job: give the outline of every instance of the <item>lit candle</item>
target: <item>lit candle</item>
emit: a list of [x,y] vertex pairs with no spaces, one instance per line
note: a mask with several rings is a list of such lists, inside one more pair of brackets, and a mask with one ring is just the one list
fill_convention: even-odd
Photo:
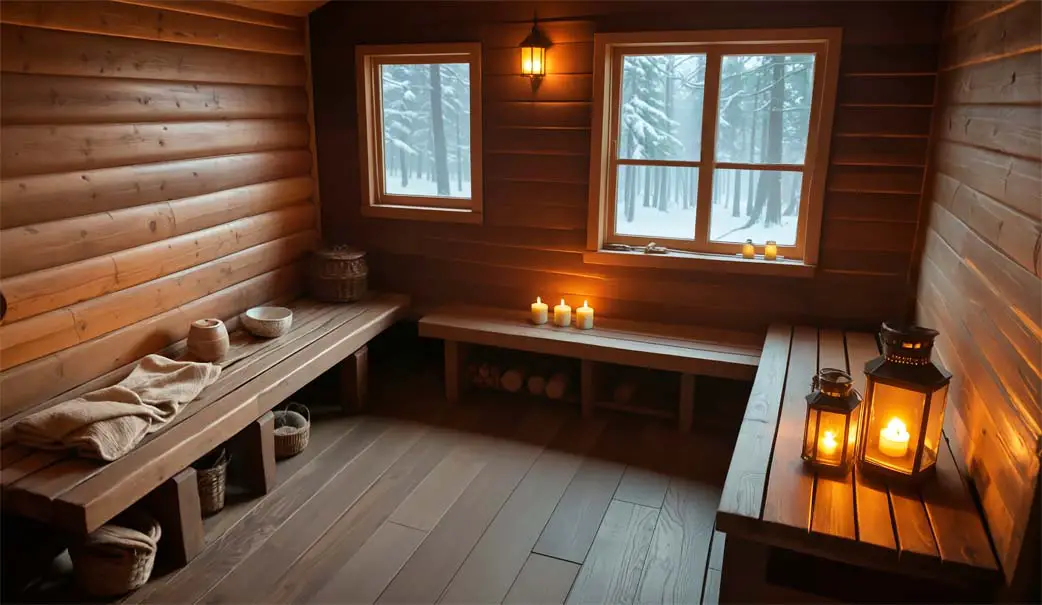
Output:
[[777,256],[777,246],[776,242],[772,240],[768,240],[765,245],[764,256],[765,260],[776,260]]
[[747,239],[745,243],[742,246],[742,254],[743,258],[748,259],[753,259],[755,256],[755,247],[751,239]]
[[881,429],[878,448],[884,455],[895,458],[900,458],[905,456],[908,450],[909,440],[909,435],[905,423],[896,417],[891,419],[886,427]]
[[571,307],[565,304],[564,298],[562,299],[560,304],[554,307],[554,325],[561,327],[568,327],[571,322]]
[[825,431],[819,442],[818,450],[819,454],[826,456],[831,457],[835,454],[838,448],[838,442],[835,433],[832,431]]
[[594,309],[588,306],[588,301],[584,301],[584,305],[576,310],[576,327],[587,330],[593,328],[594,316]]
[[541,298],[537,296],[537,301],[531,305],[531,320],[533,324],[540,325],[545,324],[548,319],[548,305],[541,302]]

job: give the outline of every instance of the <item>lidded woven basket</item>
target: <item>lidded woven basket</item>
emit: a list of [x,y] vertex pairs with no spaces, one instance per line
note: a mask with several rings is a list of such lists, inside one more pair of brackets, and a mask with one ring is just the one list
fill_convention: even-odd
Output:
[[118,516],[110,522],[70,548],[76,583],[85,593],[97,597],[111,597],[124,594],[145,585],[151,574],[161,533],[160,524],[147,514],[132,508]]
[[310,433],[310,411],[306,406],[290,401],[283,410],[274,410],[274,416],[275,426],[274,430],[275,450],[276,459],[281,459],[293,456],[304,450],[308,445]]
[[311,296],[317,300],[329,302],[353,302],[361,299],[366,295],[368,270],[364,251],[344,245],[339,245],[317,251],[312,256],[309,271],[309,288]]

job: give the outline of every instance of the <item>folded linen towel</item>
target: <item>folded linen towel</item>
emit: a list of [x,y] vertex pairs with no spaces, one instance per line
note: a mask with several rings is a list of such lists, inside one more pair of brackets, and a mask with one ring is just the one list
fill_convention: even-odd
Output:
[[17,423],[13,430],[15,440],[27,446],[44,449],[75,449],[80,456],[110,461],[117,459],[129,452],[147,435],[157,430],[176,416],[182,407],[218,378],[221,368],[213,364],[171,360],[157,355],[149,355],[120,383],[59,404],[28,416]]

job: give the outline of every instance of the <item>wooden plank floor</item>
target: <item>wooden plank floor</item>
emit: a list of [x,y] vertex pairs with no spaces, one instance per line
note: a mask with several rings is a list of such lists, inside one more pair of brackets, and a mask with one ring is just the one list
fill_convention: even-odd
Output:
[[683,437],[670,424],[639,416],[602,414],[584,421],[576,409],[477,395],[456,409],[444,405],[437,376],[427,376],[406,385],[388,381],[378,387],[372,413],[351,418],[317,415],[311,445],[303,455],[279,463],[277,488],[263,499],[233,499],[224,511],[206,521],[208,548],[182,570],[156,574],[145,587],[123,598],[124,603],[638,603],[716,603],[714,575],[709,567],[714,517],[732,444],[706,430]]

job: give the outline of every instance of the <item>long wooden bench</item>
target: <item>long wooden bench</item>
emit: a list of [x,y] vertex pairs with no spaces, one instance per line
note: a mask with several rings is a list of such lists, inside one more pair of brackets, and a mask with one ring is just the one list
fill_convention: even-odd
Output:
[[678,417],[681,431],[690,431],[693,422],[695,375],[751,380],[759,363],[762,334],[689,326],[679,326],[598,318],[593,331],[532,324],[527,313],[493,308],[457,306],[439,309],[419,320],[420,336],[445,339],[446,397],[450,403],[458,401],[462,385],[460,380],[468,345],[482,345],[580,359],[580,396],[583,415],[590,415],[598,405],[607,405],[595,400],[596,364],[606,363],[647,368],[681,373],[681,384]]
[[[29,413],[121,380],[132,369],[131,365],[3,420],[3,447],[0,457],[3,508],[75,534],[88,534],[146,496],[164,528],[162,551],[173,551],[172,560],[184,564],[202,548],[202,528],[197,487],[191,463],[224,442],[234,439],[248,461],[247,480],[257,492],[268,492],[274,480],[273,427],[271,409],[319,375],[341,363],[346,400],[356,404],[364,394],[366,343],[395,322],[409,305],[406,296],[384,294],[373,296],[363,302],[339,305],[300,300],[289,305],[294,311],[294,325],[289,333],[275,340],[257,339],[240,330],[232,333],[232,348],[226,356],[220,378],[168,424],[122,458],[108,464],[76,457],[70,453],[33,450],[10,442],[10,430],[15,422]],[[176,358],[178,350],[165,352]]]
[[[924,593],[941,600],[946,586],[958,600],[987,600],[1000,577],[986,530],[945,438],[938,456],[936,477],[917,488],[876,481],[856,470],[841,479],[817,474],[804,466],[800,457],[809,382],[819,367],[848,368],[859,391],[865,392],[864,364],[880,354],[874,334],[775,325],[770,328],[725,483],[716,519],[717,530],[726,534],[720,600],[744,602],[785,600],[787,591],[804,576],[806,587],[842,584],[832,571],[821,577],[815,566],[791,565],[784,575],[789,586],[779,586],[768,576],[773,561],[794,561],[793,552],[812,560],[839,561],[855,569],[887,573],[877,581],[867,572],[855,584],[859,599],[904,602]],[[935,588],[923,590],[920,584],[925,577]],[[798,600],[808,600],[804,594],[787,595]],[[893,578],[914,578],[903,583]]]

